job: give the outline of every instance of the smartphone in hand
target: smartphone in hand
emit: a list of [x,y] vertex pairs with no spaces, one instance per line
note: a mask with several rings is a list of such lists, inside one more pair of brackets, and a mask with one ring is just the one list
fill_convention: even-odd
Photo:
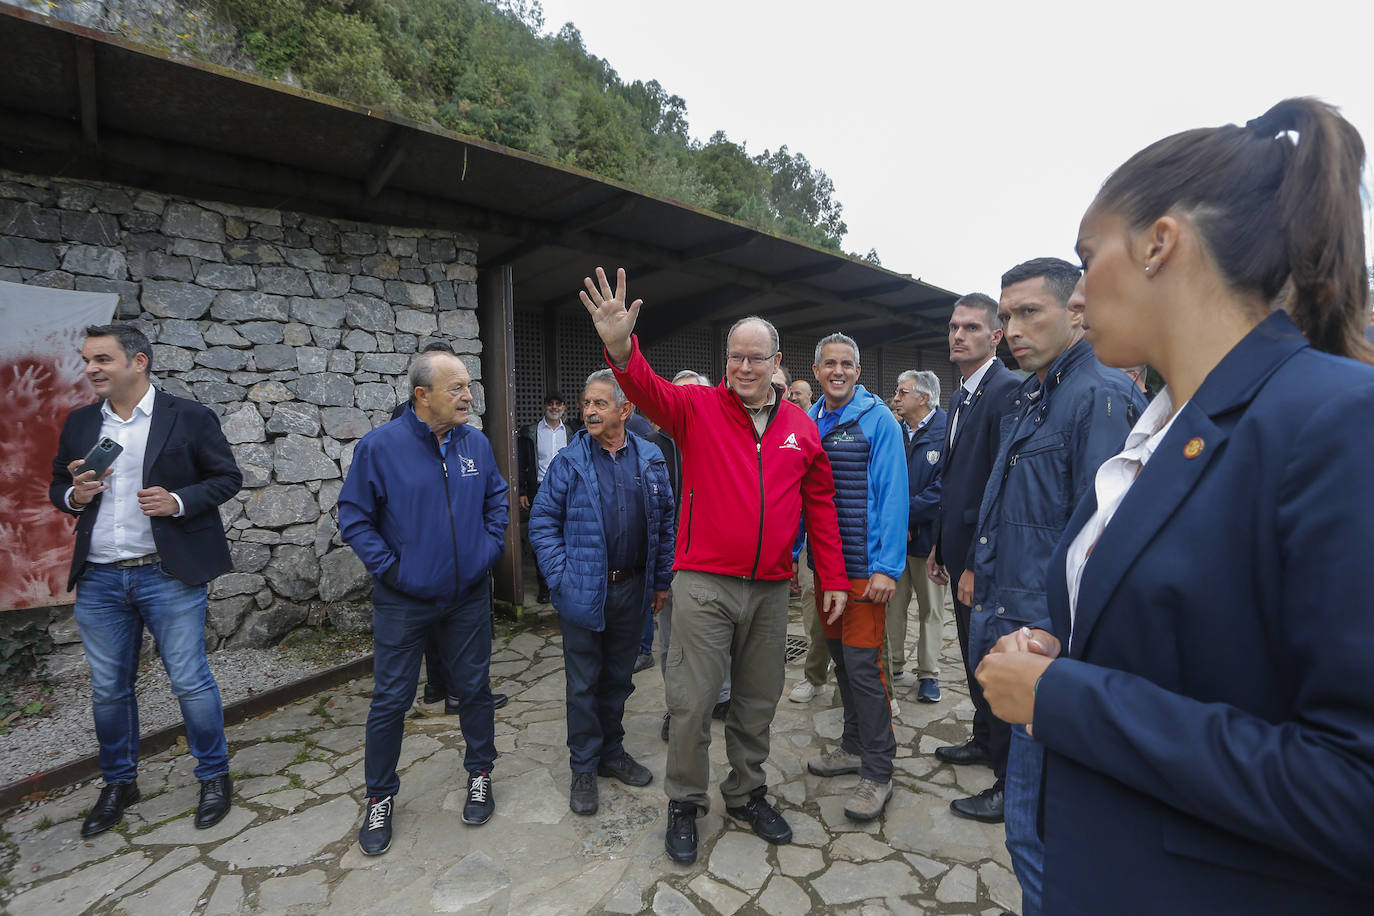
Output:
[[119,443],[108,437],[102,437],[84,457],[82,466],[78,469],[77,474],[95,470],[97,481],[111,467],[123,450]]

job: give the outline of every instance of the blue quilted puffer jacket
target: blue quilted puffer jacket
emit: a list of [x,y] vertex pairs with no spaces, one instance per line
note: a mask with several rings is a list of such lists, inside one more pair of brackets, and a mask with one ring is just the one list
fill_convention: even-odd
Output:
[[[603,631],[608,567],[605,528],[601,515],[598,477],[592,462],[592,448],[600,447],[584,429],[553,459],[530,510],[529,536],[539,567],[547,581],[556,611],[570,622],[597,631]],[[644,604],[647,612],[653,591],[667,590],[671,584],[674,549],[674,501],[662,452],[655,444],[627,431],[636,451],[639,473],[644,489],[648,536]]]
[[[852,579],[866,579],[879,572],[898,580],[906,567],[909,489],[904,436],[899,423],[888,409],[861,384],[856,386],[849,402],[840,409],[840,416],[833,428],[822,437],[822,445],[830,459],[835,487],[835,501],[847,574]],[[810,410],[811,417],[818,420],[826,402],[820,398]]]

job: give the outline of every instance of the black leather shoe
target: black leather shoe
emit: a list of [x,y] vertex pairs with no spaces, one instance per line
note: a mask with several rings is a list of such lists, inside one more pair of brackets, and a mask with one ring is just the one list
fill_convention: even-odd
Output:
[[711,716],[713,719],[724,720],[727,718],[729,711],[731,702],[730,698],[717,703],[713,708]]
[[470,825],[480,825],[486,823],[494,812],[494,798],[490,773],[469,774],[467,799],[464,806],[462,818],[464,823]]
[[1004,819],[1004,788],[1000,783],[973,796],[953,800],[950,804],[951,811],[957,816],[986,823],[1002,823]]
[[773,845],[782,845],[790,843],[792,836],[792,830],[785,820],[767,801],[763,791],[756,790],[747,803],[741,806],[727,807],[727,813],[736,820],[749,824],[756,835]]
[[640,764],[628,753],[623,753],[619,756],[608,760],[603,758],[599,763],[597,771],[598,775],[616,778],[624,784],[637,787],[648,785],[652,780],[652,774],[647,768]]
[[[458,698],[454,697],[448,697],[445,701],[445,707],[444,712],[448,715],[456,715],[460,714],[460,702]],[[509,695],[502,693],[492,693],[493,705],[493,710],[502,709],[509,701]],[[435,702],[427,700],[425,702]]]
[[364,820],[359,832],[359,845],[365,855],[374,856],[383,854],[388,850],[392,840],[392,831],[391,820],[393,808],[393,796],[369,797]]
[[696,861],[697,855],[698,840],[695,820],[698,814],[698,807],[693,803],[670,801],[665,842],[665,850],[672,861],[679,864],[691,864]]
[[671,717],[669,713],[665,713],[662,724],[660,734],[661,740],[666,743],[669,739]]
[[83,838],[95,836],[108,830],[120,822],[125,808],[139,801],[141,796],[136,782],[124,784],[107,784],[102,787],[100,794],[83,823],[80,834]]
[[423,691],[423,703],[428,704],[438,703],[440,699],[444,699],[442,691],[427,682]]
[[550,601],[550,591],[546,588],[541,588],[538,592],[536,602],[540,604],[548,604]]
[[971,739],[966,744],[955,746],[947,746],[936,748],[935,755],[940,761],[956,765],[988,764],[992,761],[986,748]]
[[200,781],[200,798],[193,826],[199,829],[209,828],[222,820],[232,807],[232,781],[229,774]]
[[573,773],[571,778],[570,795],[570,809],[575,813],[583,815],[595,814],[598,810],[599,802],[596,774],[590,773]]
[[652,654],[642,653],[637,656],[636,662],[633,667],[633,673],[635,673],[652,668],[654,663]]

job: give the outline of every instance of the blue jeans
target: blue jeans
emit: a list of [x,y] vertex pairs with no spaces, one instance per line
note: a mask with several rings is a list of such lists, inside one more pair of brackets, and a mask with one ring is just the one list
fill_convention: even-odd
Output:
[[1021,916],[1040,916],[1043,887],[1044,861],[1044,846],[1037,829],[1037,815],[1045,749],[1030,736],[1023,725],[1013,725],[1011,729],[1011,737],[1006,774],[1004,805],[1006,845],[1011,856],[1014,870],[1022,890]]
[[495,761],[493,701],[489,681],[492,634],[489,583],[485,580],[467,593],[449,601],[423,601],[401,593],[373,579],[374,687],[366,728],[365,771],[367,795],[380,797],[397,794],[400,783],[396,771],[404,728],[404,718],[415,697],[421,663],[427,641],[433,638],[445,667],[448,693],[459,700],[459,719],[466,746],[464,764],[468,773],[489,772]]
[[644,613],[643,624],[643,629],[639,645],[639,654],[644,655],[651,655],[653,645],[656,617],[651,608],[647,608]]
[[168,575],[156,564],[130,568],[88,563],[78,582],[74,611],[91,674],[94,722],[99,748],[99,761],[106,784],[131,783],[137,778],[139,719],[134,688],[144,627],[151,631],[183,716],[189,748],[198,761],[194,774],[200,781],[229,773],[220,691],[207,663],[205,644],[206,585],[189,586]]
[[567,726],[571,770],[575,773],[594,773],[600,760],[610,760],[623,755],[623,715],[626,702],[634,689],[632,678],[642,623],[641,609],[644,599],[645,577],[641,574],[621,582],[608,583],[603,615],[605,628],[600,632],[559,619],[565,659]]

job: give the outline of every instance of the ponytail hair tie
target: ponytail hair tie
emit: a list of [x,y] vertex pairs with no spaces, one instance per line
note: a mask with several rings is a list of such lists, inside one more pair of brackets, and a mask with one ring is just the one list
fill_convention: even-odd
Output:
[[1279,119],[1272,110],[1262,115],[1246,122],[1245,128],[1264,139],[1276,139],[1280,133],[1285,132],[1291,128],[1282,126],[1278,123]]

